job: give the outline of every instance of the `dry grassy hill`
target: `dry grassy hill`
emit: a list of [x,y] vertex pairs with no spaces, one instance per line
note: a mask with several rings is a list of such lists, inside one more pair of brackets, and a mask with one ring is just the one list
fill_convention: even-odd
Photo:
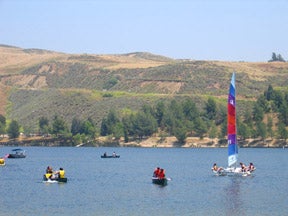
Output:
[[69,54],[37,49],[23,49],[11,46],[0,45],[0,114],[4,114],[9,119],[17,119],[27,132],[37,130],[38,120],[40,116],[51,118],[57,113],[66,119],[69,124],[74,116],[85,118],[92,117],[98,124],[111,108],[120,110],[129,109],[137,109],[146,103],[153,103],[158,100],[180,99],[184,97],[189,97],[197,102],[200,107],[209,95],[219,98],[219,102],[225,101],[232,71],[237,71],[236,80],[240,110],[246,108],[248,104],[265,91],[270,83],[274,88],[288,88],[288,63],[278,62],[259,62],[255,63],[247,62],[228,62],[212,61],[178,60],[148,53],[140,52],[119,55]]

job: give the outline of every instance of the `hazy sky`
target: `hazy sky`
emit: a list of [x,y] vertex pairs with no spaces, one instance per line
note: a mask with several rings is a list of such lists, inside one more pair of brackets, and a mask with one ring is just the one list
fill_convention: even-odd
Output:
[[281,54],[284,59],[288,61],[288,0],[0,0],[0,44],[12,45],[24,48],[38,48],[68,53],[107,54],[119,54],[133,52],[148,52],[178,59],[238,61],[266,61],[270,59],[273,52]]

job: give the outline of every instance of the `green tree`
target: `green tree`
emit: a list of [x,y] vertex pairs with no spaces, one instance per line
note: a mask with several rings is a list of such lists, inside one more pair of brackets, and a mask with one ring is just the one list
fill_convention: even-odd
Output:
[[100,133],[101,136],[105,136],[108,135],[108,125],[107,118],[104,117],[102,120],[101,124]]
[[102,119],[100,133],[101,136],[112,135],[113,133],[113,128],[116,124],[120,122],[120,120],[117,115],[115,110],[113,109],[111,110],[110,110],[107,116]]
[[49,122],[48,118],[42,116],[42,117],[39,118],[39,130],[40,134],[48,134],[49,130]]
[[274,111],[278,111],[278,110],[284,102],[284,97],[282,92],[278,91],[274,91],[274,96],[273,101],[277,109],[277,110]]
[[113,134],[115,139],[118,140],[123,136],[124,136],[124,128],[122,123],[120,122],[119,122],[115,124],[113,128]]
[[216,103],[214,99],[210,97],[209,99],[208,97],[208,100],[205,106],[205,112],[206,110],[205,116],[210,120],[214,120],[216,116],[217,110],[217,108]]
[[5,134],[6,130],[6,118],[2,115],[0,113],[0,135],[1,135]]
[[210,124],[210,130],[209,128],[208,134],[209,138],[213,140],[214,139],[217,137],[218,132],[217,127],[214,121],[211,121]]
[[286,101],[284,101],[280,107],[279,109],[279,113],[278,117],[279,121],[283,122],[285,125],[286,127],[288,124],[288,106]]
[[66,123],[63,118],[62,118],[57,115],[55,115],[53,120],[52,127],[52,134],[56,135],[57,137],[60,134],[64,135],[64,134],[66,135],[68,131],[68,127],[67,127]]
[[175,100],[172,100],[170,104],[168,106],[168,110],[177,120],[181,120],[185,118],[184,117],[183,109],[182,105]]
[[157,131],[157,122],[155,118],[150,114],[145,113],[142,111],[141,111],[137,113],[134,119],[133,126],[134,130],[134,134],[140,138],[141,139],[145,136],[150,136]]
[[221,125],[220,133],[219,134],[219,138],[222,139],[226,137],[227,133],[227,118],[225,118],[223,123]]
[[133,132],[134,134],[133,127],[133,114],[129,114],[131,115],[127,115],[123,116],[122,121],[123,128],[124,132],[124,136],[126,140],[126,142],[128,142],[128,138],[129,136],[133,136],[134,135]]
[[288,136],[288,133],[284,123],[282,122],[281,121],[278,125],[278,134],[280,139],[284,139],[285,140],[285,144]]
[[269,115],[267,123],[267,132],[272,139],[274,135],[273,128],[273,120]]
[[91,138],[95,138],[96,129],[95,128],[93,122],[90,121],[92,120],[87,119],[89,120],[84,121],[81,125],[81,132]]
[[267,130],[266,126],[263,122],[259,122],[257,125],[256,123],[257,133],[261,138],[263,140],[265,140],[267,135]]
[[163,126],[162,125],[162,121],[165,114],[165,106],[163,101],[160,101],[156,104],[155,109],[155,113],[154,115],[157,121],[159,127]]
[[252,116],[253,114],[253,120],[256,122],[260,122],[262,121],[264,117],[264,113],[263,108],[256,103],[255,103],[253,107],[253,111]]
[[199,136],[201,140],[202,139],[204,138],[204,134],[207,133],[208,129],[206,123],[201,119],[203,118],[198,117],[197,119],[196,117],[195,124],[195,128],[196,136]]
[[285,61],[281,54],[278,54],[277,56],[277,60],[281,62],[285,62]]
[[194,121],[196,118],[200,116],[200,113],[195,103],[190,99],[186,99],[182,104],[184,116],[185,118],[186,119],[190,121]]
[[276,53],[274,52],[273,51],[271,60],[268,61],[277,61],[278,60],[277,57]]
[[274,99],[274,92],[273,88],[271,84],[269,84],[267,91],[264,92],[264,95],[267,101],[268,100],[269,101]]
[[78,118],[76,117],[75,116],[72,120],[71,129],[72,130],[70,130],[73,136],[77,134],[81,134],[81,130],[83,122]]
[[186,143],[185,142],[185,141],[187,137],[187,132],[186,132],[187,130],[183,124],[180,123],[182,122],[177,122],[176,125],[177,125],[173,130],[173,134],[176,138],[179,143],[180,144]]
[[257,106],[261,107],[265,113],[269,112],[271,109],[270,105],[266,99],[264,95],[260,95],[257,100],[256,105]]
[[20,133],[20,126],[16,120],[12,120],[10,124],[9,125],[7,132],[10,139],[14,139],[19,137]]
[[240,121],[238,121],[238,125],[237,130],[239,137],[241,137],[241,139],[245,140],[250,137],[249,128],[246,124]]
[[6,122],[6,119],[1,113],[0,116],[0,124],[4,124],[5,126]]
[[218,125],[222,124],[227,118],[227,110],[226,106],[220,105],[218,108],[218,109],[215,120],[215,124]]

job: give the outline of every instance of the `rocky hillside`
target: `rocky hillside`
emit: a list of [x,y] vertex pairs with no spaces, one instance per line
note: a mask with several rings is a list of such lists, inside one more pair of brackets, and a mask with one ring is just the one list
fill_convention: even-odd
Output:
[[152,103],[158,100],[169,100],[176,98],[189,97],[201,106],[208,96],[213,96],[219,98],[219,102],[225,102],[232,71],[236,71],[236,81],[240,110],[266,90],[269,84],[276,88],[288,88],[288,63],[278,62],[226,62],[171,59],[163,56],[140,52],[118,55],[69,54],[37,49],[24,49],[0,44],[0,113],[5,115],[7,119],[16,119],[28,132],[37,130],[38,120],[41,115],[52,119],[56,112],[70,123],[73,117],[77,116],[86,119],[91,116],[98,124],[111,108],[122,110],[127,109],[137,109],[146,103]]

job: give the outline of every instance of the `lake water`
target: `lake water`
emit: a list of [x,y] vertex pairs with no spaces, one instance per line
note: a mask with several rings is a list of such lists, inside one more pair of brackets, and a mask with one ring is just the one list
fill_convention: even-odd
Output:
[[[261,216],[280,215],[288,215],[288,171],[287,167],[288,161],[288,149],[239,149],[239,159],[245,163],[254,162],[257,169],[253,177],[227,177],[214,176],[211,171],[211,167],[214,162],[225,167],[227,163],[227,149],[199,148],[200,149],[186,148],[101,148],[85,147],[81,148],[59,147],[25,147],[27,154],[26,159],[6,159],[6,166],[0,168],[0,186],[1,190],[0,205],[0,215],[6,216],[47,215],[81,216],[116,215],[130,216],[147,215],[229,215],[257,215]],[[56,183],[52,184],[42,182],[42,177],[48,164],[55,169],[64,167],[69,182],[60,184]],[[151,179],[152,172],[157,165],[166,169],[166,176],[172,179],[165,188],[152,184]],[[122,156],[118,159],[101,159],[100,155],[106,152],[111,155],[113,151]],[[10,147],[0,147],[0,155],[4,155],[13,149]]]

